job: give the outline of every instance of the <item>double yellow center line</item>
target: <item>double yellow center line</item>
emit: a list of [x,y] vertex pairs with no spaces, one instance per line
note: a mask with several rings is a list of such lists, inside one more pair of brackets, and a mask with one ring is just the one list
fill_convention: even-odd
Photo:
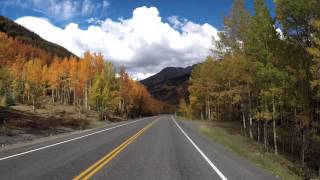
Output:
[[123,150],[129,145],[133,142],[142,134],[157,122],[160,119],[158,119],[154,121],[145,126],[145,127],[135,134],[128,139],[105,156],[91,166],[79,175],[74,178],[74,180],[86,180],[92,177],[93,176],[107,164]]

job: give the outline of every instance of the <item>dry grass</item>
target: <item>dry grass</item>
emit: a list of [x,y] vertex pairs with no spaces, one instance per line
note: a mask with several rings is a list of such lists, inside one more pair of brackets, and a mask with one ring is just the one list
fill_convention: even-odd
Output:
[[210,124],[212,125],[202,125],[200,128],[201,132],[208,136],[208,137],[221,144],[228,148],[235,153],[241,156],[271,172],[276,176],[286,180],[295,180],[302,179],[294,172],[290,170],[296,165],[292,164],[293,163],[289,161],[285,158],[280,155],[276,156],[271,153],[266,152],[262,149],[260,145],[250,142],[247,138],[236,133],[230,133],[226,128],[229,124],[221,125],[216,125]]
[[33,112],[32,107],[24,105],[18,105],[7,108],[0,108],[0,144],[1,146],[15,143],[23,141],[27,141],[35,139],[41,137],[49,136],[61,133],[70,132],[75,130],[79,130],[94,127],[100,126],[107,122],[102,122],[98,120],[98,113],[94,111],[82,110],[80,118],[79,117],[79,111],[76,107],[68,105],[45,105]]

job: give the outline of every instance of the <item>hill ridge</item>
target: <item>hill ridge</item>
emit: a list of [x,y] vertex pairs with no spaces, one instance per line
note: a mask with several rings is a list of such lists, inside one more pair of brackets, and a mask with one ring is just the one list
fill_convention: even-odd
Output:
[[173,105],[178,105],[180,99],[183,98],[187,98],[189,94],[188,91],[189,79],[191,75],[192,70],[197,66],[195,65],[191,65],[193,66],[181,67],[166,67],[156,74],[145,79],[140,81],[142,84],[146,86],[151,95],[153,95],[155,99],[169,103]]
[[4,32],[5,33],[10,37],[22,42],[33,46],[44,50],[55,55],[56,55],[61,58],[68,57],[72,56],[77,57],[77,56],[65,48],[59,45],[46,40],[42,38],[37,34],[30,30],[16,23],[10,19],[1,15],[0,16],[0,32]]

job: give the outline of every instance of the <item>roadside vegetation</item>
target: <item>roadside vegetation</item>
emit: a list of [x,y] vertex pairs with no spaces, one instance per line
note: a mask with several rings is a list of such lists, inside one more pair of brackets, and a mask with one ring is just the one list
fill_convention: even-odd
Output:
[[[225,29],[220,34],[220,40],[214,40],[215,57],[209,57],[194,69],[190,78],[189,99],[181,99],[179,107],[179,114],[192,118],[214,121],[230,121],[236,124],[241,131],[243,136],[248,137],[252,143],[261,144],[266,154],[271,153],[277,156],[285,157],[298,167],[300,176],[306,179],[320,177],[320,95],[320,4],[319,0],[279,0],[275,1],[276,11],[275,19],[271,16],[263,0],[254,0],[254,13],[250,14],[245,8],[245,0],[235,0],[232,10],[225,18]],[[210,131],[211,136],[225,136],[218,133],[224,131]]]
[[31,106],[25,105],[16,105],[9,108],[0,108],[0,115],[1,119],[4,123],[0,127],[0,147],[3,147],[12,144],[24,142],[34,140],[39,138],[46,137],[62,133],[67,133],[78,130],[82,130],[87,128],[91,128],[104,125],[106,122],[97,120],[98,114],[94,111],[83,111],[81,118],[78,118],[78,114],[71,105],[67,105],[59,106],[47,105],[40,108],[34,113]]
[[281,177],[279,178],[289,180],[304,179],[301,177],[299,177],[299,168],[292,162],[291,162],[281,155],[277,155],[277,156],[270,152],[264,151],[263,146],[255,142],[250,141],[248,138],[241,135],[236,128],[233,123],[228,122],[226,123],[210,123],[206,125],[202,125],[200,128],[200,131],[207,136],[217,142],[223,145],[229,149],[233,152],[243,157],[274,174],[277,177]]
[[36,47],[22,43],[24,42],[9,37],[4,33],[0,33],[0,112],[0,128],[1,126],[0,136],[13,135],[26,130],[31,133],[34,125],[34,132],[38,129],[54,129],[62,127],[70,127],[74,129],[92,127],[98,121],[104,121],[108,122],[124,120],[131,118],[157,114],[165,109],[167,105],[154,99],[149,93],[143,85],[131,78],[124,67],[117,71],[111,62],[105,60],[101,54],[93,54],[89,52],[85,53],[81,59],[73,56],[61,58]]
[[[144,86],[137,81],[133,80],[123,68],[117,73],[111,62],[105,60],[101,54],[93,54],[86,52],[82,58],[72,57],[66,57],[62,59],[56,56],[51,56],[44,51],[38,49],[33,47],[26,46],[22,43],[9,37],[4,33],[0,33],[0,92],[1,106],[6,107],[16,104],[32,105],[34,113],[40,107],[47,104],[58,105],[72,105],[78,110],[80,118],[82,109],[99,111],[101,120],[106,120],[110,117],[117,116],[124,118],[155,114],[160,112],[164,104],[152,98]],[[15,49],[23,49],[20,51],[15,51]],[[24,47],[30,49],[24,51]]]

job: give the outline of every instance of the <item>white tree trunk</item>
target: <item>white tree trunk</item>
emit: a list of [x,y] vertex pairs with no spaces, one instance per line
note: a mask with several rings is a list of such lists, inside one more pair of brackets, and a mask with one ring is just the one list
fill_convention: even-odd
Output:
[[84,91],[85,95],[85,108],[88,109],[88,86],[86,81],[85,83],[85,88],[84,89],[85,93]]
[[243,126],[244,131],[244,135],[246,135],[246,123],[245,114],[246,113],[242,112]]
[[35,111],[35,97],[33,95],[32,102],[33,106],[32,107],[34,113]]
[[272,117],[273,115],[272,119],[273,117],[273,129],[274,145],[274,154],[277,155],[278,155],[277,139],[276,127],[276,123],[275,110],[276,112],[275,105],[275,101],[273,97],[272,107],[273,105]]

